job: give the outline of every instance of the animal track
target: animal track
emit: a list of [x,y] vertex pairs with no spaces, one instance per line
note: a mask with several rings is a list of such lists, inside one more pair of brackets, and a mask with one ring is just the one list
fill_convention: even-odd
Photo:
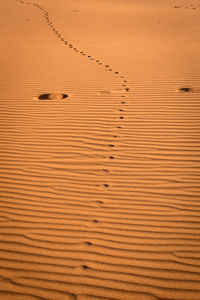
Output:
[[107,173],[109,173],[109,171],[110,170],[106,169],[101,170]]
[[197,8],[195,6],[191,5],[183,6],[185,5],[175,5],[174,8],[177,9],[183,8],[186,9],[191,9],[195,10]]
[[[120,80],[120,88],[109,91],[101,91],[96,94],[100,95],[100,96],[104,95],[106,96],[112,94],[121,94],[120,97],[125,98],[130,89],[128,85],[128,82],[124,75],[118,71],[113,69],[113,67],[108,64],[106,64],[98,59],[94,58],[92,55],[88,54],[74,46],[71,42],[65,39],[62,35],[56,28],[50,18],[47,10],[46,10],[36,2],[29,2],[31,1],[26,2],[22,0],[15,0],[23,4],[28,4],[33,5],[42,11],[44,15],[45,20],[50,29],[65,46],[69,48],[78,53],[82,56],[97,64],[99,66],[103,67],[105,71],[111,72],[115,78]],[[48,93],[40,95],[35,99],[42,100],[60,100],[68,97],[68,94],[56,93]],[[109,152],[111,151],[110,149],[115,147],[115,144],[109,144]],[[111,161],[115,158],[113,155],[108,155],[108,157]],[[104,183],[104,187],[107,188],[109,187],[109,183]],[[88,269],[88,265],[83,265],[82,268],[84,269]],[[109,173],[110,171],[106,169],[103,169],[104,172]],[[123,112],[125,111],[119,107],[118,111]],[[123,101],[119,103],[123,105],[127,102]],[[118,135],[113,135],[113,138],[118,138]],[[93,220],[94,224],[98,222],[98,220]],[[91,241],[86,243],[89,245],[92,245]],[[124,119],[124,116],[120,116],[119,119]],[[117,129],[121,129],[121,126],[116,126]],[[103,202],[99,200],[99,204],[103,204]],[[74,10],[71,12],[78,12],[78,10]]]
[[89,241],[88,241],[85,243],[89,246],[91,246],[93,244]]
[[[114,75],[120,75],[120,72],[118,71],[114,71],[111,67],[111,66],[102,62],[98,60],[96,60],[90,55],[88,55],[82,51],[81,51],[72,45],[74,44],[68,43],[70,42],[64,39],[64,38],[59,32],[56,28],[51,20],[50,20],[48,11],[46,10],[36,2],[29,2],[31,1],[26,2],[22,0],[15,0],[23,4],[31,4],[38,8],[39,9],[44,12],[44,16],[48,25],[61,41],[62,42],[70,48],[71,48],[75,51],[80,53],[82,56],[86,56],[88,59],[92,60],[100,65],[103,65],[107,71],[108,70],[114,73]],[[127,83],[127,80],[125,80],[124,80],[122,85],[121,83],[122,90],[129,91],[129,88],[123,83]],[[124,79],[124,76],[122,75],[119,77]],[[76,11],[78,10],[73,10]]]
[[86,270],[87,268],[88,270],[88,266],[87,265],[83,265],[82,268]]

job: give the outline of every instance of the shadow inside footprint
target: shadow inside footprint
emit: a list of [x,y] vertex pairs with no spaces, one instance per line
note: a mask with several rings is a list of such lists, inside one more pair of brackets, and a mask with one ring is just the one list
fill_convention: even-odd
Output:
[[192,89],[188,87],[184,87],[186,88],[180,88],[179,90],[180,92],[184,92],[187,93],[192,91]]
[[200,93],[200,86],[194,86],[190,87],[186,86],[187,87],[181,87],[175,90],[176,92],[183,93]]

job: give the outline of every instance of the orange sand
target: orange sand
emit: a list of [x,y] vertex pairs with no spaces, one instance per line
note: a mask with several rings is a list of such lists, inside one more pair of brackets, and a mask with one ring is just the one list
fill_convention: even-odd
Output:
[[200,93],[199,55],[200,35],[200,1],[136,0],[38,0],[38,5],[17,0],[0,0],[1,51],[1,94],[0,103],[1,115],[0,134],[1,176],[0,243],[0,299],[7,300],[51,299],[56,300],[101,300],[105,299],[138,300],[172,299],[177,300],[200,300]]

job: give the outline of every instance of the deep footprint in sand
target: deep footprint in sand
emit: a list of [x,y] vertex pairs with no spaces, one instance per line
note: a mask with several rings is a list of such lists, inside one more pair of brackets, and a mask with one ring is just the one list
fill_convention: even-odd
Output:
[[200,87],[183,87],[176,89],[176,92],[185,93],[200,93]]
[[35,97],[39,100],[61,100],[66,98],[70,96],[69,95],[62,93],[56,92],[52,92],[54,93],[50,93],[42,94],[37,97]]

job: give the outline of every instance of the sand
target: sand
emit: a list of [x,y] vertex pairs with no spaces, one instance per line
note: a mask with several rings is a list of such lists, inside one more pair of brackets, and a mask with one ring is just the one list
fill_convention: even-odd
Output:
[[41,0],[36,3],[11,0],[0,0],[1,50],[0,107],[1,111],[0,140],[1,169],[0,174],[1,205],[0,216],[0,298],[7,300],[51,299],[60,300],[101,300],[105,299],[138,300],[172,299],[200,300],[200,97],[199,51],[200,39],[199,31],[200,1],[140,0]]

